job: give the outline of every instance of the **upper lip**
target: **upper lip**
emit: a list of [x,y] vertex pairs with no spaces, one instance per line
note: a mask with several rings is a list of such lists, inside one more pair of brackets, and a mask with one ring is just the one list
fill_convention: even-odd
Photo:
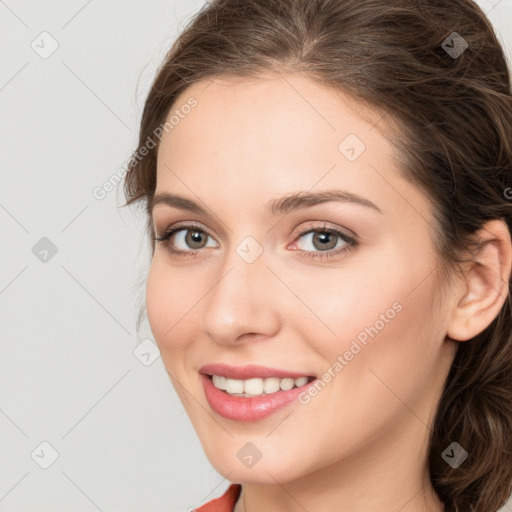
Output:
[[255,378],[267,378],[271,377],[284,378],[292,378],[296,379],[302,377],[311,377],[311,374],[303,372],[293,372],[286,370],[261,366],[256,365],[232,366],[225,364],[219,363],[217,364],[208,364],[201,367],[199,372],[206,375],[217,375],[226,377],[231,379],[244,380]]

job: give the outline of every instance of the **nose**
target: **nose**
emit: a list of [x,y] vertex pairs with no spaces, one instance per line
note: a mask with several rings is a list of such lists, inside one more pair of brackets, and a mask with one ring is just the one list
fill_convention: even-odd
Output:
[[279,283],[275,276],[266,265],[265,259],[263,254],[255,261],[248,263],[233,250],[230,257],[226,259],[223,265],[219,267],[211,288],[205,299],[201,322],[201,327],[204,333],[214,341],[224,345],[234,345],[256,338],[266,338],[274,336],[279,328]]

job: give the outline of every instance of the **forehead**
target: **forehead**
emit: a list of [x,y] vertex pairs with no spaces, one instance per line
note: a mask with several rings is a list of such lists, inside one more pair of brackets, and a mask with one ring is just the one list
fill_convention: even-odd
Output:
[[[378,122],[382,116],[364,108],[353,99],[339,91],[318,84],[299,74],[280,75],[270,73],[257,78],[220,77],[195,83],[183,91],[175,101],[167,117],[171,129],[164,135],[159,148],[159,157],[163,154],[175,164],[186,164],[189,168],[197,161],[207,159],[228,168],[233,164],[246,163],[245,167],[253,167],[262,164],[259,171],[263,173],[263,165],[268,168],[268,159],[274,160],[272,167],[277,169],[281,164],[292,165],[296,163],[323,165],[325,160],[333,163],[340,155],[340,145],[350,134],[349,141],[357,143],[356,151],[371,149],[382,157],[393,152],[389,142],[379,134]],[[317,160],[320,153],[322,161]]]
[[[269,74],[249,79],[222,77],[195,83],[179,94],[166,119],[173,117],[173,128],[163,136],[158,152],[157,190],[173,190],[207,195],[212,189],[221,200],[261,192],[262,199],[292,191],[343,187],[349,191],[366,196],[386,210],[398,196],[416,195],[420,209],[422,201],[426,214],[428,205],[420,190],[411,190],[412,185],[399,178],[396,149],[382,131],[382,112],[373,111],[343,92],[323,86],[297,73],[293,74]],[[184,107],[194,103],[193,109]]]
[[179,126],[174,126],[173,135],[179,137],[180,132],[190,136],[189,131],[194,131],[197,137],[207,134],[210,139],[217,133],[219,137],[231,137],[235,140],[250,136],[258,136],[259,140],[269,143],[283,144],[289,139],[329,136],[336,140],[346,128],[361,135],[378,124],[383,114],[365,106],[359,101],[341,91],[317,83],[299,73],[285,74],[277,74],[269,72],[256,78],[226,77],[217,77],[195,83],[183,91],[176,99],[169,113],[168,118],[182,106],[187,111],[186,103],[194,100],[196,106],[188,114],[180,115]]

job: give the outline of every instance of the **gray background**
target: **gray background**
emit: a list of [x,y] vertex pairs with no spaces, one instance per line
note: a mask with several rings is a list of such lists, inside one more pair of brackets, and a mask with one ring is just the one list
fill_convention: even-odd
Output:
[[[119,208],[124,199],[119,186],[98,200],[92,193],[123,167],[135,146],[144,99],[157,67],[174,38],[204,2],[188,0],[108,0],[38,1],[0,0],[1,66],[0,70],[1,138],[0,218],[4,243],[0,244],[0,511],[169,511],[184,511],[221,494],[229,484],[209,464],[155,350],[147,322],[138,337],[134,327],[149,261],[143,214],[135,208]],[[512,51],[512,0],[479,1],[495,26],[510,58]]]

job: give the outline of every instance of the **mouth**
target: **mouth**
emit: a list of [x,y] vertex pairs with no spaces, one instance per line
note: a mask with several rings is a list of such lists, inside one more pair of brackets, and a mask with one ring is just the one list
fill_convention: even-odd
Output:
[[289,391],[293,389],[303,387],[317,378],[313,376],[302,376],[297,378],[287,377],[284,378],[274,377],[242,379],[235,379],[229,378],[223,375],[209,374],[205,374],[210,380],[215,388],[224,392],[229,395],[239,397],[251,397],[262,396],[276,393],[280,391]]
[[210,379],[216,389],[223,391],[232,396],[258,396],[275,393],[281,391],[288,391],[308,384],[317,378],[314,375],[255,365],[236,366],[232,366],[225,364],[209,364],[201,367],[199,372]]
[[300,396],[317,380],[316,376],[258,366],[233,367],[221,364],[203,366],[200,371],[205,397],[212,411],[229,420],[244,422],[259,421],[279,411],[287,406],[292,407],[293,403],[297,404]]

